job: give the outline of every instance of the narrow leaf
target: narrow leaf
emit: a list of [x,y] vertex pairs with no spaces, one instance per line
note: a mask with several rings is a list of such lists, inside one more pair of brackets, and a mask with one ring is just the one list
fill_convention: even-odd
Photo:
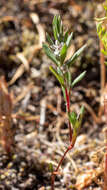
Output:
[[52,23],[54,27],[57,23],[57,15],[55,15],[53,19],[53,23]]
[[64,37],[64,42],[66,42],[68,37],[68,31],[66,31]]
[[81,80],[82,80],[86,73],[86,71],[82,72],[72,83],[72,87]]
[[76,133],[80,133],[79,132],[81,125],[84,113],[84,106],[82,106],[80,110],[80,112],[77,120],[75,124],[75,129]]
[[54,25],[53,30],[55,40],[58,40],[57,35],[56,27]]
[[58,34],[60,34],[61,24],[61,18],[59,14],[57,17],[57,28]]
[[64,44],[60,52],[60,60],[62,65],[64,61],[66,56],[67,50],[67,46],[68,45]]
[[74,126],[73,130],[72,142],[74,145],[75,142],[81,127],[83,117],[84,113],[84,107],[82,106],[80,110],[80,114],[79,114],[78,118],[75,123],[75,128]]
[[68,37],[66,43],[67,47],[69,47],[70,46],[73,35],[73,32],[71,32],[71,33]]
[[57,65],[58,65],[58,62],[54,54],[48,46],[47,44],[43,44],[43,48],[47,56]]
[[54,43],[49,34],[47,32],[46,34],[46,38],[49,44],[51,45],[55,44]]
[[86,47],[86,45],[82,46],[79,50],[76,51],[72,57],[68,60],[67,59],[66,65],[67,63],[69,68],[70,67],[72,63],[73,64],[75,61],[80,55]]
[[62,90],[65,102],[66,102],[66,98],[65,89],[62,85]]
[[57,15],[55,15],[53,21],[53,31],[55,40],[58,40],[59,42],[60,29],[60,21],[58,19],[59,16]]
[[53,19],[53,24],[52,22],[53,27],[53,31],[55,40],[59,40],[57,38],[57,16],[55,15]]
[[71,85],[72,80],[70,71],[69,70],[65,73],[65,77],[67,81],[69,88]]
[[68,71],[68,82],[69,88],[71,85],[72,79],[70,71]]
[[64,30],[62,22],[62,19],[60,22],[60,35],[63,36],[63,32]]
[[63,72],[61,71],[60,67],[57,67],[57,73],[62,76],[63,76]]
[[64,86],[64,81],[61,75],[59,75],[55,69],[51,66],[49,68],[51,71],[55,76],[58,80],[61,85]]
[[80,116],[81,114],[83,117],[84,111],[84,106],[81,106],[80,112]]
[[70,124],[71,122],[74,129],[75,125],[77,118],[77,114],[74,112],[73,112],[69,114],[69,115]]

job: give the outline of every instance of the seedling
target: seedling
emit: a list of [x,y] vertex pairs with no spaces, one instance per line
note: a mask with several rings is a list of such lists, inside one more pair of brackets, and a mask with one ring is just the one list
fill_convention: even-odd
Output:
[[51,189],[54,190],[54,186],[55,176],[58,174],[59,168],[61,165],[68,151],[72,149],[73,148],[77,137],[79,133],[83,117],[84,111],[84,107],[82,106],[80,110],[80,112],[77,116],[77,113],[73,111],[71,113],[70,109],[71,105],[70,99],[71,101],[71,92],[74,86],[81,80],[82,80],[86,73],[86,71],[82,72],[78,77],[73,80],[71,75],[70,68],[75,62],[80,55],[86,47],[86,45],[83,46],[72,55],[70,59],[66,60],[66,57],[69,46],[70,48],[72,37],[73,37],[73,33],[71,32],[70,36],[69,33],[69,31],[64,32],[63,24],[62,23],[61,18],[59,15],[55,15],[53,21],[52,25],[53,27],[54,42],[49,35],[48,33],[47,36],[47,42],[49,43],[44,43],[43,46],[43,48],[47,56],[53,61],[54,65],[55,66],[50,66],[49,68],[55,77],[56,77],[60,84],[63,92],[64,98],[66,105],[66,110],[68,117],[68,123],[70,140],[70,144],[62,157],[57,167],[54,172],[52,164],[50,164],[51,172],[52,172],[51,181]]

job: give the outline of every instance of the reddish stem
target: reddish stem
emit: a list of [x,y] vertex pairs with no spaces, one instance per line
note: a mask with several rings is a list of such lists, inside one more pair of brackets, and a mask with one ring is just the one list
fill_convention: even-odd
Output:
[[73,132],[71,127],[70,120],[68,124],[69,126],[69,133],[70,139],[70,143],[72,143],[72,134]]
[[[68,124],[69,128],[70,141],[70,145],[64,153],[56,169],[52,174],[51,179],[51,190],[54,190],[54,187],[55,177],[58,172],[59,168],[61,165],[65,157],[69,150],[71,150],[73,148],[74,144],[72,144],[72,130],[70,122],[70,120]],[[66,99],[66,104],[68,116],[70,113],[70,90],[69,93],[66,87],[65,91]]]
[[58,172],[59,168],[61,165],[65,157],[68,152],[68,151],[72,149],[74,145],[71,144],[64,153],[56,169],[52,174],[51,179],[51,190],[54,190],[54,187],[55,177]]
[[[67,91],[67,87],[65,90],[66,100],[66,104],[68,115],[70,112],[70,92]],[[68,124],[69,128],[69,132],[70,138],[70,144],[72,141],[72,130],[70,120]]]
[[66,87],[65,91],[66,99],[67,106],[66,104],[67,108],[67,112],[70,113],[70,92],[69,94]]

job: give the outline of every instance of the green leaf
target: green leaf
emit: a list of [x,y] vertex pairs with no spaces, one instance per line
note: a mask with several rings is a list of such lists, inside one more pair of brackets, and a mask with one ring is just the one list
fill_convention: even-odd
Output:
[[61,18],[59,14],[57,17],[57,30],[59,35],[61,33],[60,29],[61,31]]
[[60,15],[56,15],[55,17],[54,15],[53,24],[53,31],[55,40],[57,40],[61,43],[62,40],[63,42],[63,26]]
[[82,106],[80,110],[80,112],[77,120],[75,124],[75,129],[78,133],[79,131],[78,130],[80,129],[83,117],[84,111],[84,106]]
[[77,50],[74,54],[70,59],[66,61],[66,63],[68,66],[68,67],[72,66],[70,65],[73,64],[75,61],[80,55],[86,47],[88,45],[86,45],[82,46],[79,50]]
[[79,132],[81,125],[83,117],[84,111],[84,106],[82,106],[80,110],[80,112],[77,120],[75,124],[75,129],[76,133],[80,133]]
[[81,80],[82,80],[86,73],[86,71],[82,72],[72,83],[72,87]]
[[58,36],[57,23],[57,15],[55,15],[53,19],[53,31],[55,40],[58,40],[57,36]]
[[99,36],[100,37],[101,37],[102,29],[102,22],[98,22],[100,23],[97,23],[97,32]]
[[49,44],[51,45],[55,44],[54,43],[49,34],[47,32],[46,34],[46,38]]
[[61,75],[59,75],[55,69],[51,66],[49,68],[51,71],[55,76],[58,80],[60,84],[64,87],[64,81]]
[[85,109],[84,111],[84,106],[82,106],[81,105],[80,114],[78,115],[83,116]]
[[73,32],[71,32],[71,33],[68,37],[66,43],[67,47],[69,47],[70,46],[73,35]]
[[49,171],[51,172],[55,171],[53,169],[53,164],[51,163],[49,163]]
[[63,77],[63,73],[60,68],[61,67],[57,67],[57,73]]
[[69,88],[71,85],[72,80],[70,71],[69,70],[65,73],[65,77],[67,81]]
[[62,65],[64,61],[66,56],[67,50],[67,46],[68,45],[64,44],[60,52],[60,61]]
[[68,32],[70,31],[66,31],[64,37],[64,44],[66,42],[68,37]]
[[55,15],[53,19],[53,24],[52,22],[53,26],[55,26],[57,25],[57,15]]
[[47,56],[58,66],[58,62],[54,54],[48,46],[47,44],[43,44],[43,48]]
[[59,35],[63,36],[63,26],[60,15],[58,15],[57,18],[57,28],[59,36],[61,36]]
[[103,49],[100,51],[106,56],[107,56],[107,52]]
[[55,40],[58,40],[57,35],[56,27],[53,27],[53,31]]
[[80,113],[77,120],[76,119],[75,125],[73,129],[72,143],[74,144],[75,142],[81,127],[83,117],[84,113],[84,107],[82,106],[80,110]]
[[70,124],[71,122],[74,129],[75,125],[77,118],[77,114],[74,112],[73,112],[69,114],[69,115]]
[[62,21],[61,19],[60,24],[60,35],[63,36],[63,30],[64,32]]
[[66,98],[65,89],[62,85],[61,88],[62,86],[62,90],[65,102],[66,102]]

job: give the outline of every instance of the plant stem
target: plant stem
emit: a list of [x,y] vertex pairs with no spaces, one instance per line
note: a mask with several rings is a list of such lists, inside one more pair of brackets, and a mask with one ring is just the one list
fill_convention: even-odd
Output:
[[[62,156],[60,161],[56,169],[52,174],[51,179],[51,190],[54,190],[54,187],[55,177],[58,172],[59,168],[61,165],[65,157],[69,150],[71,150],[73,148],[74,144],[72,144],[72,130],[71,125],[69,120],[68,124],[69,128],[70,142],[70,144],[67,149],[64,153],[63,156]],[[70,91],[69,89],[69,93],[66,87],[65,91],[66,99],[66,105],[68,116],[70,113]]]
[[[68,116],[70,113],[70,89],[68,93],[67,89],[66,87],[65,91],[66,99],[66,104]],[[68,123],[69,129],[70,143],[72,142],[72,130],[70,120]]]
[[65,157],[68,152],[68,151],[72,149],[74,145],[71,144],[64,153],[56,169],[52,174],[51,179],[51,190],[54,190],[54,187],[55,177],[58,172],[59,168],[61,165]]
[[66,87],[65,89],[66,101],[67,112],[70,113],[70,92],[69,94]]

